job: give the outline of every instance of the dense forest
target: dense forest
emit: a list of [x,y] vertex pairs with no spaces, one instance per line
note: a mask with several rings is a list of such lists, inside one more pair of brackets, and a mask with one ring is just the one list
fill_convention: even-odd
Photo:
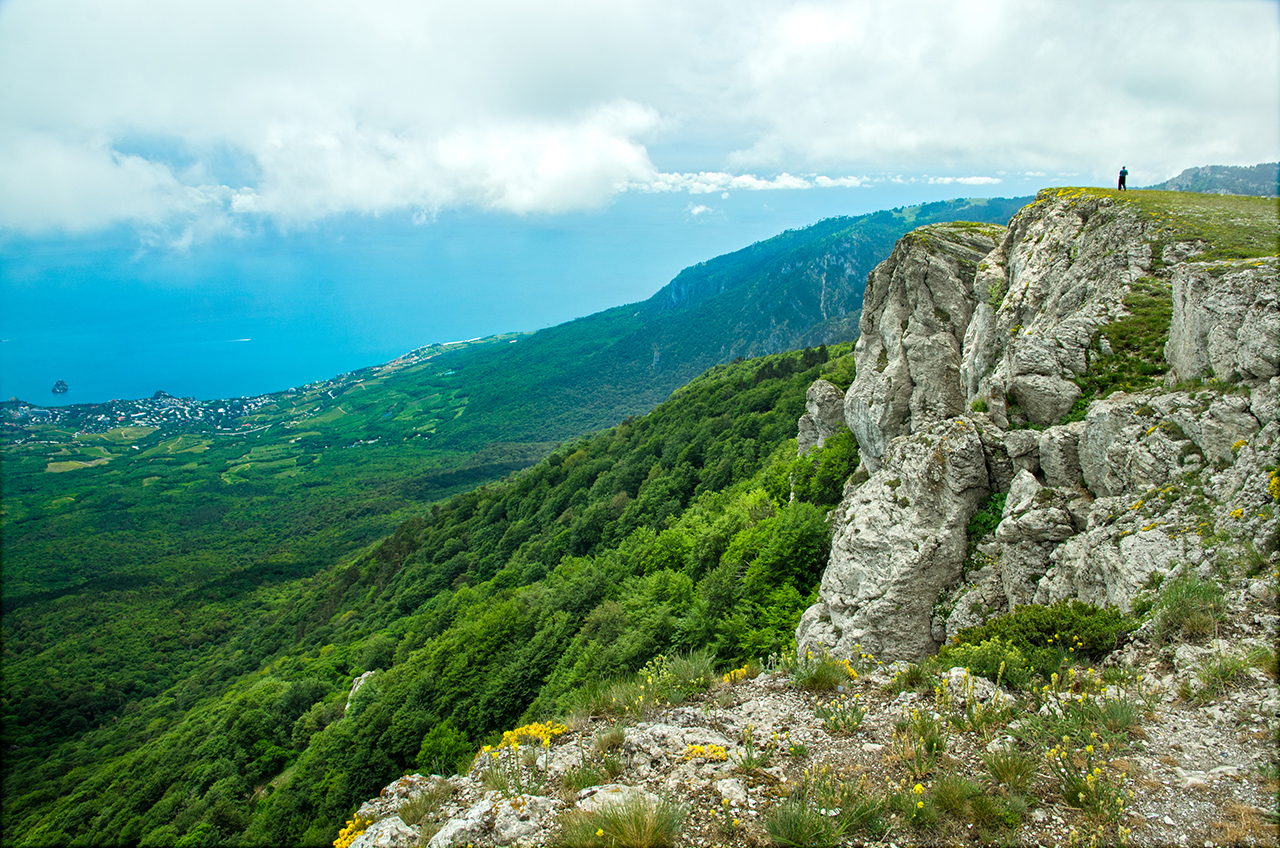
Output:
[[[13,844],[327,844],[358,802],[407,769],[447,770],[468,761],[478,746],[523,718],[555,716],[600,682],[636,670],[661,653],[707,646],[724,665],[785,650],[821,576],[831,536],[826,514],[858,460],[851,436],[832,438],[823,450],[796,458],[794,436],[807,388],[820,374],[845,387],[853,380],[849,344],[720,365],[677,392],[652,413],[560,447],[542,462],[501,482],[458,495],[399,525],[393,534],[308,578],[270,582],[235,578],[192,585],[185,593],[99,604],[90,592],[58,599],[78,610],[74,628],[18,611],[6,620],[6,774],[4,841]],[[129,666],[98,666],[96,643],[107,637],[128,643]],[[349,705],[345,695],[356,675],[378,671]],[[49,651],[57,652],[70,680],[47,675]]]

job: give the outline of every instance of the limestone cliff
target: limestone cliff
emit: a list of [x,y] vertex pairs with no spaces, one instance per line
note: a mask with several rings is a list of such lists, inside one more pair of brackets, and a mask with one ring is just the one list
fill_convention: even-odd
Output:
[[[1277,257],[1213,259],[1215,246],[1177,223],[1176,214],[1093,191],[1045,190],[1007,227],[927,226],[908,235],[869,277],[856,355],[857,377],[844,399],[845,420],[858,441],[864,463],[835,512],[833,549],[816,604],[806,612],[796,633],[800,648],[850,656],[858,645],[888,659],[914,659],[934,651],[950,634],[1020,604],[1073,598],[1127,609],[1142,592],[1175,569],[1200,566],[1231,547],[1270,555],[1280,537],[1273,470],[1280,464],[1280,292]],[[989,496],[1008,493],[999,525],[970,558],[966,525]],[[1163,384],[1146,369],[1129,374],[1123,368],[1150,364],[1130,352],[1135,332],[1152,328],[1165,339]],[[1104,397],[1089,397],[1106,368],[1111,381]]]

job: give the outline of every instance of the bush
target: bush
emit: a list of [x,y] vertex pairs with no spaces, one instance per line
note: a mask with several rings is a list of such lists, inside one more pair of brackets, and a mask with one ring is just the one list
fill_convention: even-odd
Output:
[[1030,682],[1032,669],[1022,652],[1014,644],[998,639],[985,640],[978,644],[964,643],[944,646],[936,656],[939,666],[961,666],[967,668],[971,674],[995,681],[999,679],[1008,686],[1019,689],[1025,688]]
[[993,533],[1001,520],[1003,511],[1007,498],[1007,493],[994,493],[973,516],[970,520],[966,528],[969,541],[970,555],[978,542],[989,533]]
[[1017,649],[1036,672],[1046,679],[1066,662],[1096,662],[1122,645],[1129,634],[1138,627],[1137,620],[1114,609],[1103,609],[1075,600],[1064,600],[1049,606],[1033,605],[1020,606],[1013,612],[972,628],[967,628],[956,635],[956,644],[980,645],[988,640],[996,640]]
[[860,461],[857,442],[850,430],[843,429],[826,440],[823,446],[778,467],[771,476],[770,494],[780,501],[788,501],[793,492],[796,499],[821,506],[835,506],[842,497],[845,483],[855,471]]

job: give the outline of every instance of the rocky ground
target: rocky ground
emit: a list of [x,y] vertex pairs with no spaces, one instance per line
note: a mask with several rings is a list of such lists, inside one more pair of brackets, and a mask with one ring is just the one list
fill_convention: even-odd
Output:
[[[960,717],[970,682],[962,671],[950,672],[949,699],[892,685],[908,665],[871,666],[836,692],[807,692],[783,669],[716,686],[682,704],[660,709],[624,727],[618,743],[615,718],[582,717],[546,745],[525,746],[537,764],[521,767],[523,787],[487,788],[485,774],[495,760],[482,754],[469,774],[447,778],[413,775],[402,778],[360,809],[360,816],[379,821],[357,838],[355,845],[562,845],[567,814],[636,796],[674,801],[684,813],[674,843],[693,846],[777,844],[766,829],[772,810],[809,778],[826,773],[875,797],[910,795],[916,780],[895,741],[895,724],[915,710]],[[1136,671],[1125,686],[1106,686],[1106,696],[1133,702],[1141,716],[1126,745],[1114,751],[1106,771],[1130,798],[1121,816],[1106,823],[1067,803],[1039,748],[1016,736],[1034,700],[1028,693],[1003,690],[980,678],[973,681],[972,702],[990,705],[1011,698],[1005,718],[979,732],[951,729],[942,762],[918,780],[931,807],[939,803],[935,784],[948,774],[964,776],[994,795],[1004,790],[985,782],[984,753],[1013,745],[1033,754],[1040,765],[1024,792],[1027,803],[1012,825],[974,822],[971,815],[940,813],[932,824],[917,827],[899,812],[884,813],[884,832],[850,834],[841,844],[927,845],[941,843],[1051,845],[1127,842],[1139,846],[1277,845],[1280,841],[1276,815],[1280,692],[1270,671],[1248,666],[1220,695],[1205,697],[1201,669],[1206,658],[1272,647],[1276,630],[1275,579],[1240,579],[1229,586],[1230,613],[1213,637],[1198,643],[1154,644],[1144,633],[1101,665],[1107,679],[1122,680],[1122,670]],[[829,732],[814,708],[843,696],[861,703],[866,715],[852,733]],[[600,785],[577,787],[575,770],[585,763],[598,768]],[[409,826],[396,814],[407,802],[427,797],[413,813],[422,820]],[[617,771],[611,778],[602,758],[611,758]],[[750,762],[749,732],[759,762]]]

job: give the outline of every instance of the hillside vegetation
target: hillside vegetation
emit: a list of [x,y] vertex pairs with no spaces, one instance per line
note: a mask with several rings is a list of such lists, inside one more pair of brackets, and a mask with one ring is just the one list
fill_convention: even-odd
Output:
[[[260,629],[281,603],[312,604],[312,591],[333,592],[322,575],[445,499],[528,467],[565,440],[645,412],[705,368],[734,358],[853,337],[865,274],[906,230],[923,221],[959,217],[1004,221],[1020,206],[1020,199],[939,203],[820,222],[689,268],[648,302],[612,310],[542,331],[420,349],[389,363],[268,395],[219,401],[164,398],[45,409],[14,400],[2,403],[4,496],[0,529],[3,545],[5,803],[40,809],[49,799],[34,787],[58,786],[69,768],[93,769],[151,739],[186,709],[211,697],[295,641],[307,627]],[[548,546],[538,567],[555,568],[559,552],[579,553],[603,513],[584,517],[575,503],[576,534]],[[494,574],[458,559],[448,580],[485,580]],[[736,478],[718,462],[705,491]],[[504,556],[528,541],[519,527],[505,540]],[[644,519],[636,506],[622,520],[637,528]],[[138,732],[140,714],[159,722]],[[22,771],[38,760],[41,778]]]
[[[524,716],[564,710],[598,682],[634,671],[660,653],[708,645],[722,664],[785,650],[822,573],[831,534],[825,516],[858,459],[851,437],[834,438],[821,453],[796,461],[793,437],[807,387],[821,374],[844,386],[853,378],[846,345],[822,363],[818,352],[775,356],[716,367],[650,414],[565,446],[515,478],[450,499],[365,551],[301,581],[249,585],[211,582],[150,606],[77,598],[76,626],[20,609],[6,619],[6,779],[4,840],[10,844],[178,844],[245,840],[265,844],[326,844],[356,804],[406,769],[455,766]],[[128,666],[101,667],[96,646],[103,637],[122,641],[133,657]],[[64,666],[75,687],[66,698],[47,674],[51,651],[76,657]],[[173,682],[156,696],[140,697],[127,681],[135,674]],[[382,668],[346,709],[345,694],[354,676]]]

